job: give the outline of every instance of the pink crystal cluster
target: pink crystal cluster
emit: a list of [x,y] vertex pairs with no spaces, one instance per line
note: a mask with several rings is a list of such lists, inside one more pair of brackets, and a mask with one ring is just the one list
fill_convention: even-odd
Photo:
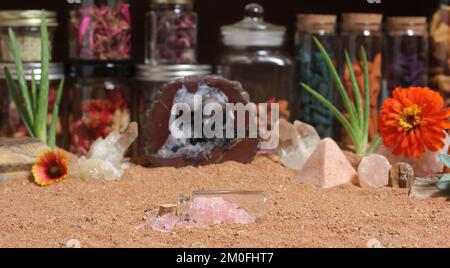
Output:
[[256,217],[251,215],[244,209],[233,203],[227,201],[221,198],[202,198],[195,198],[191,203],[189,211],[190,219],[187,221],[180,220],[179,217],[172,215],[166,215],[159,217],[150,218],[147,222],[138,228],[142,228],[148,225],[155,231],[166,233],[170,232],[175,226],[179,226],[187,228],[197,228],[221,224],[250,224],[255,223]]

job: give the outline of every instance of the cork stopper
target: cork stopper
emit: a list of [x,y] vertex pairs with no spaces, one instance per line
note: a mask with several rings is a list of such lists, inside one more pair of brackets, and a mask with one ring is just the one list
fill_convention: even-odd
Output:
[[[392,34],[401,34],[406,31],[410,31],[414,32],[418,35],[422,35],[426,34],[427,30],[427,18],[418,16],[416,17],[390,17],[387,19],[387,23],[389,28],[389,32]],[[411,33],[408,34],[411,35]]]
[[357,29],[363,29],[365,28],[374,30],[379,29],[380,29],[382,22],[383,18],[383,14],[373,13],[344,13],[343,15],[342,13],[342,18],[344,30]]
[[336,15],[314,14],[298,14],[297,17],[297,25],[298,29],[302,30],[311,31],[323,30],[326,31],[334,31],[337,20],[337,16]]

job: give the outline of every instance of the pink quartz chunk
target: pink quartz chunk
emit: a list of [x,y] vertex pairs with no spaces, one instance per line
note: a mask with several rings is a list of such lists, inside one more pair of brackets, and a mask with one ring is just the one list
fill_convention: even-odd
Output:
[[357,173],[348,160],[335,141],[327,137],[326,139],[322,140],[303,167],[299,172],[296,177],[299,181],[313,184],[321,188],[329,188],[344,184],[349,184],[357,181]]
[[171,232],[174,227],[179,226],[187,228],[196,228],[210,226],[220,224],[250,224],[255,223],[256,217],[251,215],[244,209],[233,203],[231,203],[221,198],[211,198],[204,197],[200,198],[195,198],[190,205],[189,213],[190,217],[190,221],[182,221],[179,217],[172,215],[166,215],[159,217],[150,218],[148,221],[137,228],[142,228],[149,225],[155,231],[166,233]]
[[358,167],[359,179],[359,183],[361,187],[366,188],[373,188],[387,186],[389,182],[389,172],[392,166],[389,162],[385,157],[381,155],[373,154],[374,155],[367,156],[362,159]]

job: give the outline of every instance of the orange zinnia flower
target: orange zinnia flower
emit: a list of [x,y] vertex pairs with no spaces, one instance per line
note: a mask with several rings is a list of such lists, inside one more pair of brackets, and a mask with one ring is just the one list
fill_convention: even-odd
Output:
[[426,148],[431,151],[436,151],[444,147],[445,130],[450,128],[449,115],[450,117],[450,109],[444,107],[444,101],[440,94],[428,88],[396,88],[393,93],[393,97],[385,100],[382,107],[379,120],[379,132],[383,139],[385,145],[393,150],[393,155],[398,155],[402,154],[406,157],[413,156],[418,158],[424,153]]
[[67,177],[68,171],[68,162],[66,156],[62,152],[54,151],[50,151],[43,154],[39,159],[37,163],[33,166],[32,171],[34,177],[34,181],[41,186],[46,186],[60,181]]

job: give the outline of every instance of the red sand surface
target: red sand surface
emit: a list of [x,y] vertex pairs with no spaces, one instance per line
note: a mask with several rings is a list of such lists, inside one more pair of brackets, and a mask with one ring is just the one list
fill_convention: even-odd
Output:
[[[66,247],[67,240],[76,239],[80,241],[82,247],[365,247],[370,239],[377,239],[386,247],[450,247],[450,201],[445,198],[418,200],[409,198],[406,190],[384,188],[367,190],[348,185],[325,190],[295,181],[293,172],[266,158],[258,158],[251,164],[245,165],[232,162],[198,168],[189,167],[180,169],[167,168],[149,169],[138,167],[129,169],[126,175],[118,181],[86,181],[70,179],[43,189],[24,179],[0,184],[0,247]],[[264,223],[249,225],[223,225],[198,229],[188,229],[176,228],[172,234],[164,234],[153,231],[150,227],[139,230],[135,228],[157,212],[159,204],[176,202],[179,193],[189,194],[192,190],[202,190],[227,189],[264,190],[268,198],[268,217]]]

